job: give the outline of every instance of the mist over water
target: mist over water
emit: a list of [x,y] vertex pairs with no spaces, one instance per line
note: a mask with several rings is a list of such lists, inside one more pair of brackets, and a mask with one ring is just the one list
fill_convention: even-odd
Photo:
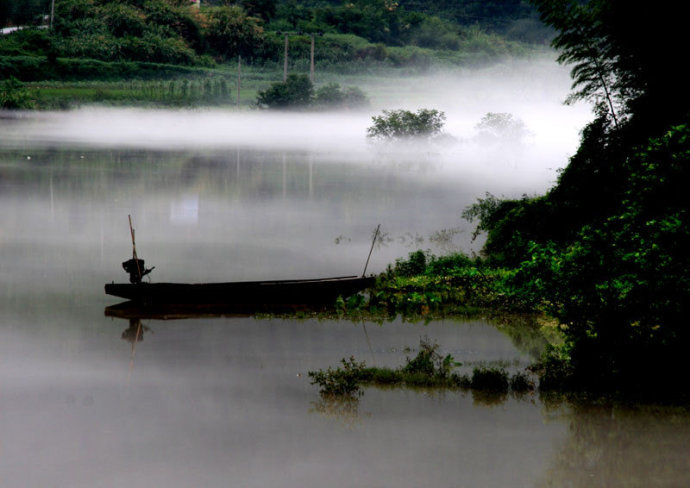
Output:
[[[257,148],[269,151],[305,151],[317,157],[319,164],[331,161],[361,163],[380,160],[408,164],[415,162],[473,179],[480,178],[491,182],[490,191],[504,187],[509,193],[517,181],[523,186],[516,191],[540,192],[554,182],[556,169],[564,167],[577,146],[580,131],[592,114],[586,105],[563,106],[570,84],[567,70],[550,59],[538,59],[531,61],[507,61],[501,65],[482,69],[445,72],[422,76],[362,79],[359,85],[371,98],[372,106],[365,110],[333,112],[284,112],[251,110],[233,111],[210,109],[188,110],[157,110],[102,108],[88,108],[66,112],[27,114],[9,122],[0,120],[0,144],[24,147],[59,147],[144,148],[154,150],[217,150]],[[445,132],[449,137],[441,144],[414,147],[373,144],[366,137],[366,130],[371,124],[371,117],[386,109],[401,109],[433,108],[446,114]],[[488,112],[506,113],[523,122],[528,132],[520,141],[497,140],[492,144],[478,144],[476,126]]]
[[[137,322],[103,316],[105,307],[120,301],[103,293],[103,283],[127,280],[120,264],[133,253],[126,215],[133,215],[139,257],[155,268],[151,280],[192,282],[316,277],[361,274],[377,223],[384,232],[373,253],[368,273],[376,273],[413,250],[478,252],[481,242],[470,240],[472,226],[460,219],[461,210],[489,191],[501,197],[540,193],[550,187],[577,146],[579,131],[591,116],[586,106],[562,106],[570,84],[567,72],[550,60],[535,60],[476,70],[397,79],[370,78],[360,86],[373,100],[368,110],[338,113],[88,108],[66,112],[0,114],[0,486],[12,488],[76,487],[258,487],[313,488],[457,486],[492,488],[515,486],[672,486],[687,485],[687,448],[690,431],[687,411],[590,408],[527,397],[490,398],[474,392],[368,388],[354,405],[326,403],[306,373],[335,365],[350,355],[376,366],[400,366],[425,336],[470,369],[487,361],[522,370],[544,345],[541,337],[514,324],[497,324],[482,319],[407,323],[398,318],[384,323],[244,317],[143,320],[139,342]],[[372,144],[364,136],[374,114],[395,108],[444,110],[448,138],[434,145]],[[479,141],[475,127],[487,112],[510,113],[530,131],[520,140]]]

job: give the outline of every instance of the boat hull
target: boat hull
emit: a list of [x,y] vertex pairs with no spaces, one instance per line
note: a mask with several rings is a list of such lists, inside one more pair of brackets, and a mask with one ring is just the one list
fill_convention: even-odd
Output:
[[376,278],[351,276],[321,279],[214,283],[187,284],[173,283],[105,284],[105,293],[142,304],[199,305],[229,305],[238,306],[261,305],[322,305],[333,304],[338,296],[347,297],[373,285]]

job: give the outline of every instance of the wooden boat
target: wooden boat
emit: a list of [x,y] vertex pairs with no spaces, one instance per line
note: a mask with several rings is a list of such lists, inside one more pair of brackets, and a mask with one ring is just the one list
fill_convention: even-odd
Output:
[[[141,281],[155,268],[145,268],[145,261],[137,256],[134,229],[129,215],[129,223],[133,248],[133,258],[122,263],[122,268],[130,275],[130,283],[113,283],[105,285],[105,293],[111,295],[127,299],[135,305],[154,306],[192,306],[197,309],[213,309],[224,308],[236,310],[256,310],[262,308],[286,306],[288,307],[333,305],[339,296],[348,297],[373,285],[376,278],[365,276],[369,257],[362,276],[352,276],[311,279],[208,283],[191,284],[187,283],[154,283]],[[379,228],[377,227],[374,240],[378,234]]]
[[271,306],[280,305],[284,306],[305,305],[333,305],[339,296],[348,297],[373,285],[375,277],[348,276],[317,279],[286,280],[188,284],[182,283],[149,283],[145,282],[129,283],[113,283],[105,285],[105,293],[141,304],[160,305],[218,305],[242,307]]

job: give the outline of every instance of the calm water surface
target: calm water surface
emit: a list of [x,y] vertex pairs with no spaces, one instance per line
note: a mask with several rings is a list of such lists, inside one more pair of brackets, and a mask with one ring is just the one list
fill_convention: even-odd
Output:
[[0,155],[0,485],[4,487],[424,487],[545,487],[688,486],[690,482],[690,418],[684,408],[574,404],[535,396],[487,398],[469,393],[367,389],[358,404],[325,404],[306,372],[335,365],[349,355],[373,365],[399,366],[425,336],[468,367],[488,361],[523,368],[540,345],[538,338],[482,320],[434,322],[427,324],[261,319],[246,317],[204,318],[173,321],[143,320],[143,341],[133,342],[130,322],[104,316],[104,307],[118,302],[102,293],[104,282],[127,279],[119,264],[131,254],[127,215],[134,217],[139,255],[155,268],[152,280],[205,281],[361,274],[374,227],[381,222],[384,237],[375,250],[368,272],[380,272],[393,260],[419,248],[441,251],[477,249],[459,212],[487,190],[510,196],[545,189],[556,170],[521,167],[513,160],[486,168],[486,155],[453,150],[416,151],[394,157],[353,144],[350,152],[290,148],[263,150],[231,144],[212,150],[190,148],[162,151],[156,148],[62,144],[44,137],[40,144],[18,139],[17,134],[45,134],[46,121],[3,121],[6,136]]

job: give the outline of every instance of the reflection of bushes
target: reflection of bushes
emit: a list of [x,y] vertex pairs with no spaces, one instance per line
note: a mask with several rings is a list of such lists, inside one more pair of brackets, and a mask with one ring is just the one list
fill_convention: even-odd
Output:
[[333,417],[341,420],[347,425],[355,424],[359,417],[359,396],[337,395],[329,395],[321,394],[319,402],[312,402],[312,406],[311,411],[321,414],[328,417]]
[[508,373],[504,370],[499,368],[475,368],[472,375],[471,384],[473,389],[500,392],[507,392],[510,386]]
[[616,404],[609,401],[597,402],[572,400],[557,396],[544,403],[550,413],[557,415],[568,424],[568,435],[552,457],[549,467],[535,486],[542,487],[564,486],[564,479],[570,487],[602,488],[607,487],[671,487],[690,486],[690,474],[687,447],[690,443],[690,416],[687,406],[637,405]]

